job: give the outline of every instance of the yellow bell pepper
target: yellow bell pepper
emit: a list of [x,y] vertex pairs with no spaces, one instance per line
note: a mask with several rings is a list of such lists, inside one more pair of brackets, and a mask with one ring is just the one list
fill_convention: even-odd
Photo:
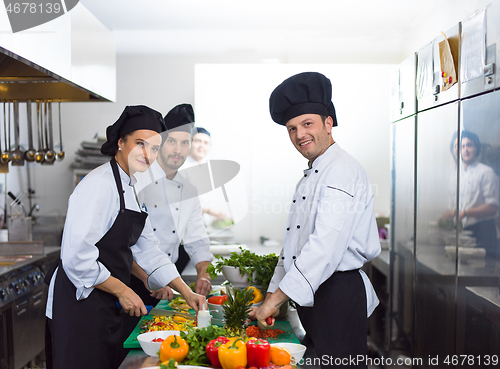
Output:
[[241,337],[239,338],[230,338],[228,342],[220,346],[218,351],[218,355],[220,363],[223,369],[235,369],[240,366],[246,367],[247,363],[247,351],[245,343]]
[[171,335],[166,338],[162,343],[160,347],[159,356],[160,361],[163,362],[173,359],[178,362],[182,362],[188,353],[189,347],[186,341],[177,335]]
[[249,286],[248,289],[252,290],[252,291],[254,295],[254,299],[249,303],[254,304],[255,304],[260,302],[264,300],[264,296],[263,295],[259,289],[253,286]]

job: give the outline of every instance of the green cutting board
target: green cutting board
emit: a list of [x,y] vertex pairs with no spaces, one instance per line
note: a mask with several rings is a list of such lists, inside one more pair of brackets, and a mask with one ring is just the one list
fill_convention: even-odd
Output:
[[[301,344],[297,337],[293,331],[291,324],[287,321],[280,321],[276,320],[274,327],[282,330],[286,332],[274,338],[267,339],[271,343],[286,342]],[[143,316],[138,324],[134,330],[123,344],[124,348],[135,349],[141,349],[140,344],[136,337],[140,334],[140,328],[144,323],[144,322],[153,318],[150,316]],[[157,308],[168,309],[165,307],[160,307],[161,303],[157,305]],[[254,320],[251,325],[255,325],[257,324]]]
[[[137,341],[137,336],[141,333],[140,329],[145,323],[153,318],[153,316],[147,315],[142,317],[137,325],[129,336],[124,342],[123,347],[132,349],[137,348],[141,348],[138,339]],[[169,302],[166,300],[162,300],[154,307],[163,310],[174,310],[169,306]],[[191,314],[195,314],[195,312],[192,308],[189,312]]]

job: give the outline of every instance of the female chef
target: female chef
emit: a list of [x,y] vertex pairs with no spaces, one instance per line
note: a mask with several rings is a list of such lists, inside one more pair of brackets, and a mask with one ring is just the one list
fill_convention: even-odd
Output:
[[134,261],[140,266],[142,274],[147,276],[145,281],[151,290],[158,290],[168,285],[181,293],[189,305],[197,311],[205,302],[205,297],[194,293],[181,279],[177,270],[165,254],[158,249],[158,243],[145,213],[141,212],[132,187],[135,181],[134,172],[144,172],[156,158],[161,142],[160,134],[166,129],[161,113],[145,106],[127,106],[117,121],[106,129],[107,141],[101,147],[101,153],[112,157],[111,161],[90,172],[78,185],[70,197],[62,241],[61,258],[56,266],[47,274],[46,281],[50,281],[46,312],[47,320],[46,348],[47,368],[60,369],[76,368],[87,369],[117,369],[124,357],[121,329],[123,319],[115,302],[118,301],[126,313],[138,316],[147,314],[147,310],[139,297],[128,286]]

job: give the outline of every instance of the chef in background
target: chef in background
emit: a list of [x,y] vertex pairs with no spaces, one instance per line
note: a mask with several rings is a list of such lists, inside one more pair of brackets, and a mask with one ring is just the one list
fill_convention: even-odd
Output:
[[[459,204],[458,219],[464,230],[472,231],[472,235],[475,239],[476,246],[484,248],[488,256],[496,257],[498,252],[497,230],[495,221],[498,216],[500,190],[498,177],[492,168],[478,160],[481,152],[481,143],[477,135],[471,131],[463,130],[460,139],[462,144],[458,145],[458,139],[454,136],[456,144],[453,152],[455,156],[461,153],[461,162],[459,186]],[[452,181],[450,195],[450,210],[443,216],[449,220],[455,219],[456,211],[455,207],[456,201],[456,172]]]
[[[212,146],[211,133],[204,128],[200,127],[195,127],[193,131],[192,142],[190,151],[185,163],[183,169],[202,164],[207,163],[207,155]],[[208,228],[214,220],[222,220],[228,218],[228,213],[222,209],[225,205],[225,201],[221,194],[217,191],[210,191],[199,196],[204,217],[205,224]]]
[[330,80],[320,73],[308,72],[291,76],[274,89],[270,98],[270,114],[275,122],[286,127],[290,139],[295,147],[308,161],[308,166],[296,187],[285,231],[284,245],[264,302],[254,313],[260,325],[267,329],[266,318],[277,314],[281,305],[290,299],[296,303],[299,316],[308,338],[313,342],[318,358],[330,360],[321,362],[322,367],[329,367],[335,358],[348,363],[350,358],[368,354],[367,341],[367,318],[379,303],[369,279],[360,269],[363,265],[376,257],[381,252],[374,211],[374,197],[368,176],[360,164],[334,141],[331,134],[332,127],[337,126],[335,111],[331,98],[332,89]]
[[[129,286],[131,273],[137,273],[138,268],[151,290],[160,289],[168,285],[176,289],[196,311],[206,303],[205,297],[194,293],[181,279],[175,266],[165,254],[158,249],[158,242],[146,213],[141,211],[133,191],[134,175],[147,169],[156,158],[161,144],[160,133],[166,129],[162,116],[157,111],[145,106],[127,106],[117,121],[106,129],[107,140],[100,149],[103,154],[111,157],[111,161],[91,171],[77,186],[70,197],[63,235],[60,261],[47,273],[46,282],[50,282],[46,311],[47,320],[46,341],[47,369],[117,369],[124,357],[122,334],[122,313],[115,303],[119,302],[125,313],[137,316],[146,315],[147,311],[141,299]],[[137,269],[131,268],[134,260]]]

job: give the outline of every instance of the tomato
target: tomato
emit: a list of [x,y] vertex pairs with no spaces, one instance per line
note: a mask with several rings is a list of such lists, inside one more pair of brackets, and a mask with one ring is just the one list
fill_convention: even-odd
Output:
[[151,341],[153,342],[163,342],[164,339],[160,338],[156,338]]
[[273,325],[273,321],[272,317],[268,316],[270,317],[266,318],[266,324],[271,325]]
[[208,302],[212,304],[220,305],[224,304],[222,303],[229,297],[226,295],[222,295],[224,296],[213,296],[208,299]]

